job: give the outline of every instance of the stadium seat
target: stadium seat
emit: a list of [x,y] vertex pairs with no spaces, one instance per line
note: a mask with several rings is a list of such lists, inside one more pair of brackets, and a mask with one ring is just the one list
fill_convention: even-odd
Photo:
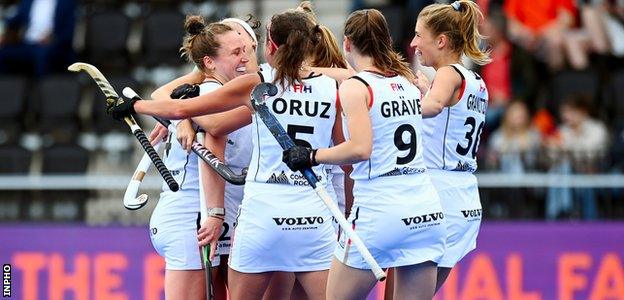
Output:
[[184,23],[185,17],[181,13],[171,10],[158,10],[148,16],[145,21],[143,29],[142,44],[142,63],[149,67],[153,67],[164,64],[167,65],[179,65],[184,62],[180,57],[179,52],[185,32],[184,31]]
[[42,152],[43,156],[42,169],[42,174],[84,174],[87,170],[89,162],[89,154],[87,150],[75,144],[63,144],[59,145],[54,145],[50,147],[44,148]]
[[31,163],[33,154],[28,150],[20,146],[16,145],[4,145],[0,147],[0,174],[5,175],[25,175],[29,173]]
[[2,76],[0,79],[0,95],[2,95],[2,108],[0,111],[0,118],[3,122],[0,122],[0,144],[14,142],[19,134],[22,126],[25,100],[26,96],[26,91],[27,81],[25,77],[15,76]]
[[611,123],[616,122],[624,118],[624,103],[623,105],[624,97],[624,70],[615,73],[612,78],[610,83],[605,87],[603,104],[601,106],[608,110],[607,114],[609,118]]
[[116,10],[107,10],[109,11],[100,12],[87,17],[87,29],[85,43],[85,57],[87,61],[98,66],[102,70],[107,70],[113,68],[126,68],[129,62],[128,56],[127,42],[130,29],[130,19],[120,11]]
[[67,142],[73,140],[79,128],[78,108],[81,98],[81,89],[80,84],[77,80],[77,76],[73,75],[54,75],[49,77],[44,78],[37,86],[36,96],[33,104],[36,105],[38,113],[38,121],[35,125],[36,131],[41,133],[51,135],[55,141]]

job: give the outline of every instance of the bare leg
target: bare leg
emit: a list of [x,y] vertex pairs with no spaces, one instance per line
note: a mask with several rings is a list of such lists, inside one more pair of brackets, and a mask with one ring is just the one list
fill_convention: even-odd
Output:
[[423,263],[395,268],[394,299],[402,299],[429,300],[433,298],[435,292],[436,282],[436,274],[437,268],[434,262],[429,261]]
[[165,270],[165,297],[167,300],[188,299],[200,299],[205,298],[204,270]]
[[358,269],[345,265],[334,258],[329,273],[327,285],[327,299],[331,300],[336,299],[345,300],[352,299],[356,300],[365,299],[375,285],[377,281],[373,274],[370,270]]
[[291,272],[273,272],[273,275],[271,279],[268,287],[264,294],[263,300],[284,299],[288,299],[291,297],[291,293],[295,279],[295,275]]
[[220,259],[220,266],[213,268],[212,277],[213,290],[214,298],[217,300],[227,300],[227,275],[228,265],[227,267],[228,255],[222,255]]
[[436,290],[435,288],[436,293],[438,292],[448,277],[452,269],[453,268],[438,267],[437,269],[437,273]]
[[308,299],[313,300],[326,300],[326,291],[328,272],[327,270],[324,271],[300,272],[295,273],[297,280],[301,285],[306,294]]
[[236,271],[230,268],[228,274],[228,285],[230,292],[230,299],[235,300],[258,300],[262,299],[263,295],[267,288],[273,274],[273,272],[255,273],[244,273]]
[[[298,280],[295,280],[295,281],[290,298],[292,300],[309,300],[309,298],[306,293],[301,284]],[[322,288],[324,287],[319,287]]]

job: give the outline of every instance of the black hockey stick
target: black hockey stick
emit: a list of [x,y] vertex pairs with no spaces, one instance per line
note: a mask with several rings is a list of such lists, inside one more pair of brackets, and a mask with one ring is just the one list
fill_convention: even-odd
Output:
[[[214,292],[212,282],[212,263],[210,260],[210,251],[211,245],[210,243],[200,248],[203,263],[204,267],[205,277],[205,283],[206,299],[210,300],[214,299]],[[202,178],[204,175],[202,170],[201,161],[198,161],[198,170],[200,181],[200,223],[202,226],[208,217],[208,212],[203,185],[201,184]],[[203,140],[205,136],[205,132],[201,131],[196,134],[196,140]]]
[[[318,180],[316,175],[311,168],[307,168],[301,171],[307,181],[329,209],[346,234],[361,254],[364,259],[369,265],[377,280],[382,281],[386,279],[386,274],[380,267],[362,241],[352,228],[336,204],[327,193],[326,189],[321,185],[317,185]],[[293,141],[283,128],[277,119],[269,110],[265,103],[265,96],[275,96],[278,91],[277,87],[271,83],[263,82],[254,87],[251,94],[252,100],[252,104],[257,114],[283,149],[287,150],[295,146]]]
[[[131,131],[140,143],[144,150],[149,156],[155,166],[171,190],[175,192],[179,189],[179,185],[172,176],[170,172],[166,167],[157,153],[149,142],[144,132],[131,115],[124,118],[125,123],[130,127]],[[105,96],[107,103],[123,101],[117,94],[112,86],[105,77],[95,66],[85,63],[78,62],[73,64],[68,67],[68,70],[75,72],[84,71],[88,73],[96,83]]]
[[[246,167],[241,174],[237,174],[233,171],[208,149],[195,138],[191,146],[192,151],[205,162],[226,181],[234,185],[244,185],[247,172]],[[123,95],[129,98],[142,99],[135,91],[128,87],[125,87],[122,91]],[[153,118],[164,126],[167,127],[170,132],[175,132],[176,130],[175,126],[171,126],[171,121],[157,117]]]

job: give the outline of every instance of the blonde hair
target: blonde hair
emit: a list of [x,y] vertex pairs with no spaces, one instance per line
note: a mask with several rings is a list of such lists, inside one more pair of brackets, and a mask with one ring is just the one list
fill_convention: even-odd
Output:
[[382,73],[395,73],[411,80],[414,76],[407,62],[405,62],[402,56],[394,50],[392,40],[389,31],[387,22],[381,12],[375,9],[356,10],[349,16],[345,24],[344,34],[358,50],[362,54],[367,55],[373,58],[374,66],[379,69]]
[[430,29],[435,36],[443,34],[449,39],[451,49],[459,54],[463,53],[479,65],[484,65],[490,62],[489,51],[484,51],[479,48],[479,44],[485,37],[480,33],[478,28],[479,20],[483,19],[483,15],[476,3],[466,0],[455,1],[451,4],[432,4],[425,7],[419,14],[418,18],[424,22],[426,27]]

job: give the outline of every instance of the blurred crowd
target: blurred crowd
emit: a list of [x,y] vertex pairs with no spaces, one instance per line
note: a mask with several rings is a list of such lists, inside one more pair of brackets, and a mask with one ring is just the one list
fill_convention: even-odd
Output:
[[[0,15],[3,19],[0,29],[0,91],[2,98],[0,137],[1,173],[85,173],[94,169],[88,164],[95,157],[106,157],[105,165],[123,155],[133,155],[126,129],[103,114],[103,105],[93,105],[102,97],[86,77],[66,73],[69,63],[79,60],[96,64],[119,90],[126,84],[147,91],[181,73],[187,66],[177,54],[183,34],[184,14],[200,12],[214,21],[230,15],[230,1],[152,1],[0,0]],[[485,14],[481,30],[489,39],[482,44],[491,50],[493,62],[477,70],[487,83],[490,97],[485,130],[479,151],[479,172],[574,174],[621,174],[624,167],[624,55],[624,0],[477,0]],[[482,189],[482,202],[488,218],[548,219],[587,218],[624,218],[624,208],[616,203],[624,197],[620,189],[570,188]],[[430,3],[443,1],[411,0],[403,1],[355,0],[351,2],[353,9],[373,6],[381,10],[389,21],[395,45],[418,68],[413,52],[409,48],[418,11]],[[81,158],[80,151],[87,163],[45,165],[47,155],[73,155]],[[23,166],[15,161],[42,155],[41,167]]]

